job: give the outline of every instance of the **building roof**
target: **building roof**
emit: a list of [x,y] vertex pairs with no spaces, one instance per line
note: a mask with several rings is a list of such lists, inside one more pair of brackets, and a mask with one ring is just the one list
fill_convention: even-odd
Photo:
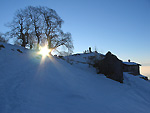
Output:
[[132,65],[137,65],[141,66],[142,65],[134,62],[123,62],[123,64],[127,65],[131,65],[134,66]]

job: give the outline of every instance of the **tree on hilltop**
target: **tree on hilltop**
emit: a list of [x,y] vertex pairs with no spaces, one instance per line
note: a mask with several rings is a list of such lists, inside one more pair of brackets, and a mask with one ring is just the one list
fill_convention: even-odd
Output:
[[14,37],[21,41],[21,46],[25,47],[29,44],[32,49],[33,45],[33,41],[35,44],[35,41],[38,49],[40,44],[41,45],[44,41],[41,41],[46,39],[49,49],[55,49],[61,46],[64,46],[70,50],[74,49],[73,48],[73,45],[72,40],[71,33],[64,33],[61,28],[63,21],[60,17],[56,12],[56,11],[47,7],[40,7],[42,6],[37,7],[31,6],[29,6],[24,9],[21,9],[17,11],[14,17],[12,22],[8,24],[8,27],[11,29],[9,33],[10,37]]

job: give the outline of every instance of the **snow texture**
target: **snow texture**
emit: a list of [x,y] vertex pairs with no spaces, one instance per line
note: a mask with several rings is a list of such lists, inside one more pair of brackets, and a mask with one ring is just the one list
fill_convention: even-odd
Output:
[[140,64],[133,62],[123,62],[124,64],[129,65],[140,65]]
[[[75,63],[71,65],[64,60],[60,59],[56,57],[47,58],[41,63],[42,56],[36,54],[36,51],[28,50],[18,46],[14,46],[6,44],[0,42],[0,46],[2,43],[6,48],[1,48],[0,53],[0,113],[146,113],[150,112],[150,82],[142,79],[136,76],[126,73],[124,73],[124,83],[122,84],[107,78],[101,74],[96,74],[95,70],[87,64],[81,63]],[[20,53],[17,49],[21,50],[24,53]],[[76,59],[81,60],[76,57]]]

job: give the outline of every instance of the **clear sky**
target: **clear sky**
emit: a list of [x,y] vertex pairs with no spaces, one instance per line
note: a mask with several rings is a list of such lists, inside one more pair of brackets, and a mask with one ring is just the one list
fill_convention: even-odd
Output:
[[58,14],[64,21],[62,28],[65,32],[71,32],[74,44],[74,53],[82,52],[90,46],[94,50],[95,46],[98,51],[104,54],[108,51],[110,51],[119,57],[121,60],[126,61],[131,58],[131,61],[135,61],[144,65],[150,65],[150,0],[0,0],[0,32],[5,33],[9,29],[3,25],[12,21],[14,14],[17,9],[23,8],[30,5],[35,6],[46,6],[55,10]]

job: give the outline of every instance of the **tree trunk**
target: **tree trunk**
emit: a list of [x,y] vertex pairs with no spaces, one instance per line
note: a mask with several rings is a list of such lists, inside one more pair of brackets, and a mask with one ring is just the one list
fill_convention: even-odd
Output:
[[[52,47],[51,43],[51,39],[49,35],[47,38],[48,44],[48,49],[51,49]],[[49,53],[51,56],[51,51]]]
[[31,43],[30,45],[30,49],[32,49],[33,48]]
[[21,34],[22,41],[23,41],[21,46],[24,47],[26,46],[26,42],[24,34]]
[[48,48],[51,49],[52,48],[51,43],[51,39],[49,35],[48,38]]
[[40,40],[39,36],[37,36],[38,40],[37,45],[37,49],[39,49],[39,46]]

